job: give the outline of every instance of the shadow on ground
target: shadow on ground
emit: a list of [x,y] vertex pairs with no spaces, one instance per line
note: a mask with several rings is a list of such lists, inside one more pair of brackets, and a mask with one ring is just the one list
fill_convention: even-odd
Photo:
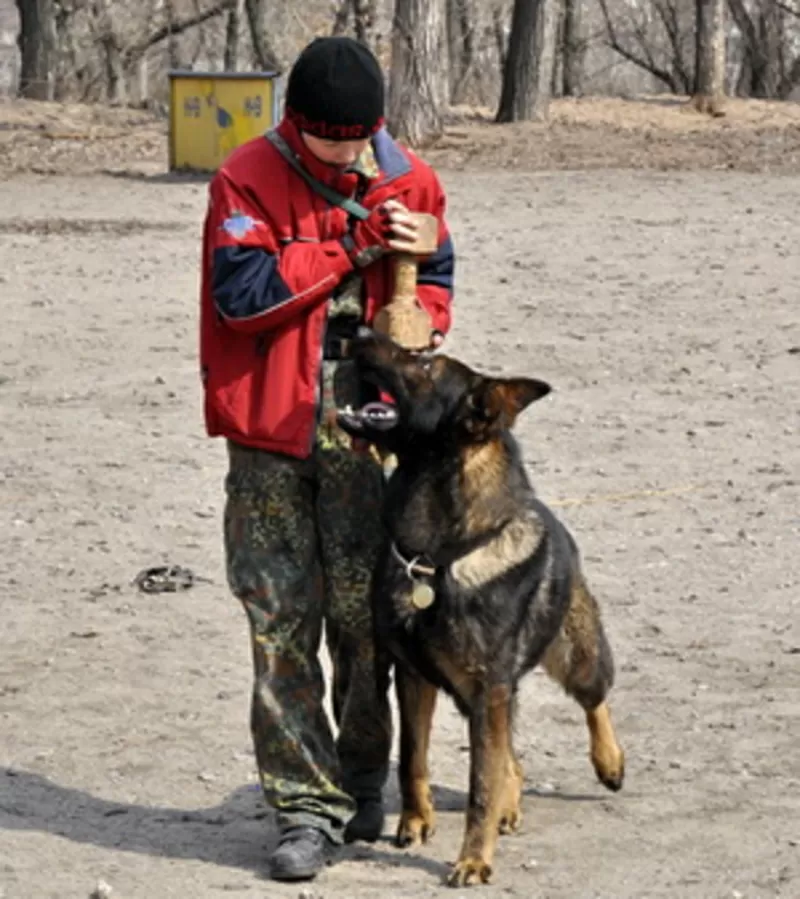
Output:
[[[81,790],[63,786],[37,774],[18,769],[2,768],[0,772],[0,830],[36,831],[103,848],[178,859],[197,860],[217,865],[267,873],[266,858],[277,837],[272,815],[265,806],[258,785],[251,784],[238,787],[219,805],[206,808],[181,809],[131,804],[103,799]],[[386,835],[375,845],[360,844],[344,847],[342,860],[367,860],[398,867],[414,867],[440,878],[446,874],[447,864],[395,849],[387,828]],[[436,808],[442,812],[462,812],[467,798],[461,791],[433,785]],[[386,789],[387,813],[396,814],[401,809],[394,770]],[[594,800],[600,797],[553,793],[541,794],[534,790],[527,793],[568,801]]]
[[[204,808],[168,808],[131,804],[103,799],[81,790],[63,786],[37,774],[22,770],[3,768],[0,772],[0,830],[36,831],[103,848],[178,859],[189,859],[266,873],[266,859],[276,837],[272,814],[266,808],[257,785],[245,785],[234,790],[220,805]],[[416,867],[438,876],[445,873],[444,864],[393,849],[388,836],[375,845],[357,844],[344,848],[343,859],[368,859],[395,866]],[[442,810],[462,808],[465,801],[462,794],[437,787],[435,791]],[[398,807],[397,794],[387,789],[388,811],[392,814]]]
[[107,177],[123,180],[137,181],[152,184],[202,184],[210,182],[214,173],[207,172],[183,171],[179,170],[151,173],[127,169],[104,169],[99,173]]

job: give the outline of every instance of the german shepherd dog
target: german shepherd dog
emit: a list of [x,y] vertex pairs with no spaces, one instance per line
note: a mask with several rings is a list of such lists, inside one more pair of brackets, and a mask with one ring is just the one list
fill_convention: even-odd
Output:
[[522,676],[540,664],[584,710],[589,732],[591,759],[599,781],[614,792],[622,787],[625,760],[613,729],[606,697],[614,679],[612,653],[603,630],[599,608],[584,579],[575,542],[565,527],[534,494],[510,429],[520,412],[550,391],[548,383],[527,378],[487,378],[447,355],[409,353],[388,339],[363,327],[350,347],[360,378],[394,400],[338,410],[338,423],[350,436],[362,438],[397,456],[397,466],[386,485],[385,515],[389,541],[376,574],[372,603],[378,649],[393,658],[401,727],[399,777],[403,806],[395,842],[402,847],[428,841],[435,827],[427,758],[432,720],[438,689],[448,693],[469,723],[470,761],[468,810],[462,850],[448,880],[453,887],[484,883],[490,880],[498,833],[514,832],[520,825],[523,775],[511,742],[517,689]]

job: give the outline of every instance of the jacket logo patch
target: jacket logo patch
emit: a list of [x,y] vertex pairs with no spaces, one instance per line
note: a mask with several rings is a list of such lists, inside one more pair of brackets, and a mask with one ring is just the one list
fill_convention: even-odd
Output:
[[256,224],[256,220],[250,216],[238,211],[236,211],[222,223],[221,228],[237,240],[244,238],[255,229]]

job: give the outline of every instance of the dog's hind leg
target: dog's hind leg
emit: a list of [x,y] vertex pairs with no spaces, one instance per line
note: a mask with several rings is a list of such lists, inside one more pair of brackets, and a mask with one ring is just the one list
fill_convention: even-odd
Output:
[[616,791],[621,788],[624,777],[624,754],[617,741],[606,699],[615,677],[612,652],[603,629],[599,607],[579,574],[574,582],[568,611],[560,631],[545,653],[542,664],[549,676],[559,683],[584,709],[590,736],[590,756],[598,778],[610,790]]
[[[522,822],[521,800],[524,783],[524,776],[522,767],[514,751],[513,744],[513,717],[509,730],[509,749],[507,758],[504,790],[499,827],[500,834],[509,834],[518,830]],[[512,701],[512,717],[516,710],[516,696]]]
[[523,771],[519,762],[512,749],[508,755],[506,763],[504,788],[499,827],[499,832],[504,835],[512,833],[518,830],[522,822],[521,799],[524,781]]
[[404,847],[426,842],[435,833],[435,812],[430,789],[428,761],[429,742],[438,689],[403,666],[399,664],[396,668],[396,688],[400,717],[400,746],[399,777],[403,806],[396,837],[396,845]]

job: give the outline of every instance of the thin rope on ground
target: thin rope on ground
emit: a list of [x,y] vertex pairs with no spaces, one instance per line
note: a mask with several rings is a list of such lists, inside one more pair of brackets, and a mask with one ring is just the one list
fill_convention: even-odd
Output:
[[568,498],[549,502],[548,505],[555,507],[563,507],[616,502],[634,501],[638,499],[678,495],[702,489],[708,485],[700,484],[679,486],[663,489],[650,489],[628,493],[610,494]]

